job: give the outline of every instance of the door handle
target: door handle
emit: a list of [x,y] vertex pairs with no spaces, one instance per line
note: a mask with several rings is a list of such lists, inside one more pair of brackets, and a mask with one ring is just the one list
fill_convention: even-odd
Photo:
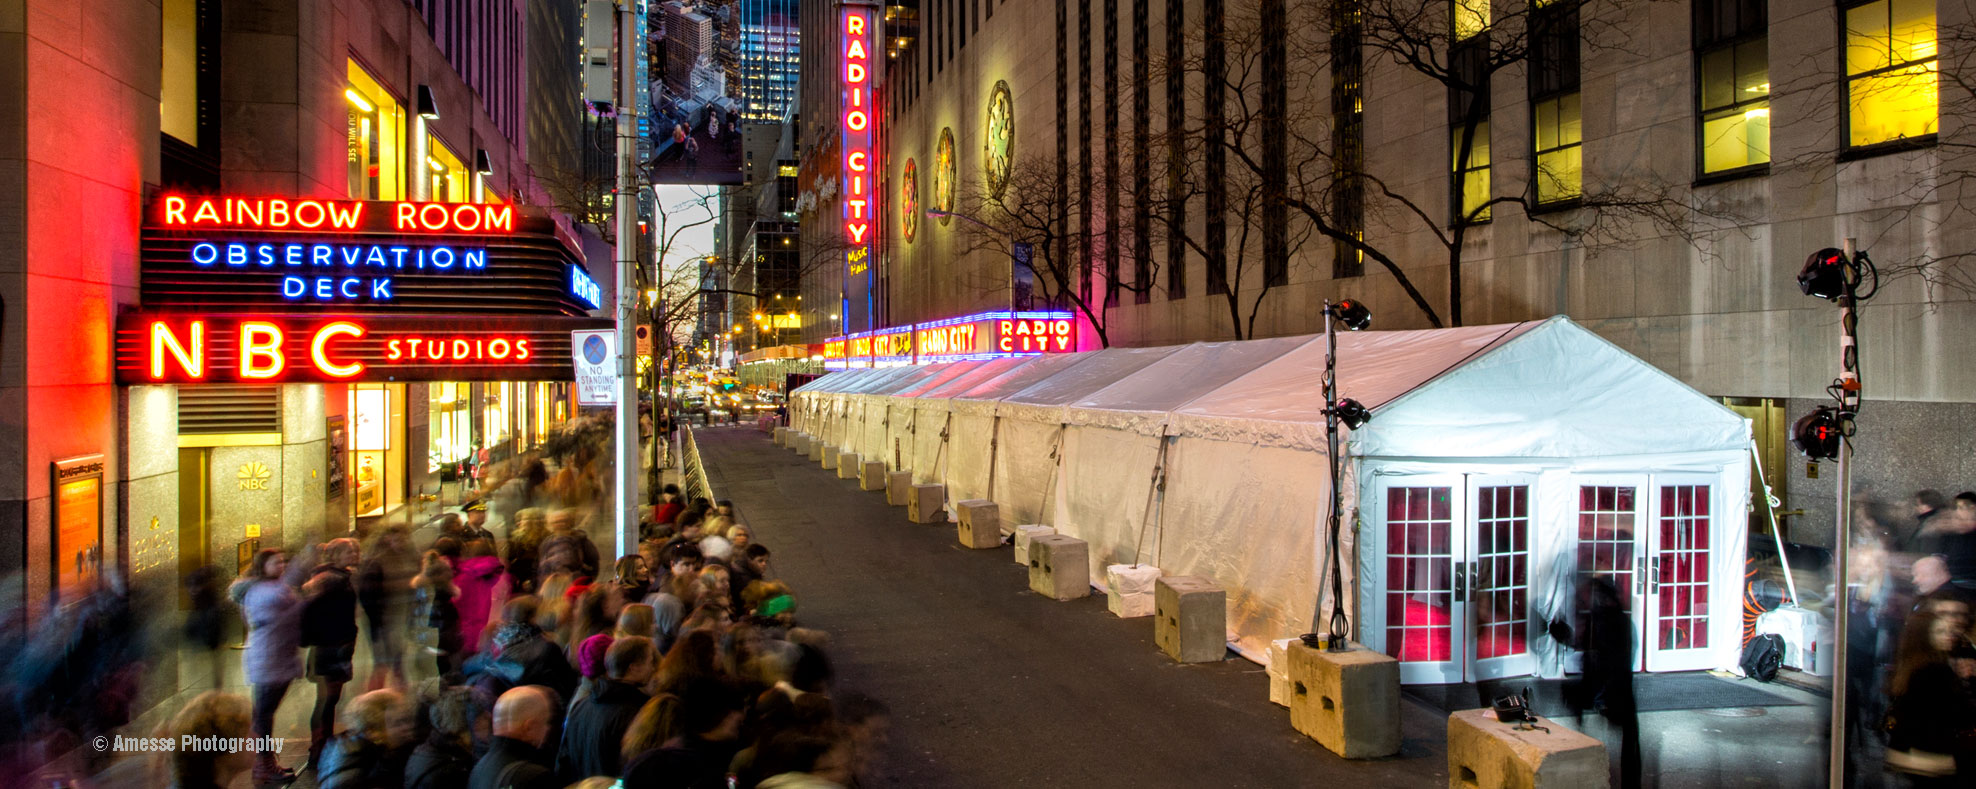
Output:
[[1649,593],[1657,593],[1660,583],[1661,561],[1661,557],[1656,557],[1652,560],[1651,567],[1651,572],[1649,575]]
[[1645,593],[1646,588],[1647,562],[1645,557],[1641,557],[1636,560],[1636,580],[1634,593],[1637,595]]
[[1467,602],[1467,562],[1453,562],[1454,573],[1453,596],[1455,602]]

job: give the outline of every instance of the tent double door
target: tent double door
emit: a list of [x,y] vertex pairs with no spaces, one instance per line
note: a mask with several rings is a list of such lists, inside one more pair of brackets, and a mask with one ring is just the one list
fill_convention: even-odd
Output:
[[[1713,477],[1631,475],[1571,478],[1571,513],[1541,513],[1535,476],[1450,474],[1383,478],[1373,491],[1372,514],[1381,530],[1378,590],[1370,613],[1386,652],[1401,661],[1401,682],[1427,684],[1474,681],[1535,673],[1539,667],[1531,643],[1545,636],[1532,614],[1532,595],[1556,594],[1535,577],[1541,558],[1564,552],[1574,557],[1577,576],[1599,574],[1616,584],[1642,638],[1636,638],[1635,667],[1654,671],[1707,668],[1708,578]],[[1542,540],[1539,517],[1569,519],[1560,539]]]

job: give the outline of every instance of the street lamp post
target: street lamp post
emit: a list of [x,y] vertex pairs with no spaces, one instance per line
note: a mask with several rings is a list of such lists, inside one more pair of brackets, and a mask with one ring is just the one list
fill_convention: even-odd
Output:
[[617,5],[619,61],[620,65],[617,111],[616,255],[617,271],[616,339],[619,367],[616,385],[615,518],[616,546],[621,554],[636,547],[639,470],[636,369],[635,326],[639,290],[635,288],[637,179],[636,164],[636,71],[631,56],[637,34],[632,6],[628,1]]

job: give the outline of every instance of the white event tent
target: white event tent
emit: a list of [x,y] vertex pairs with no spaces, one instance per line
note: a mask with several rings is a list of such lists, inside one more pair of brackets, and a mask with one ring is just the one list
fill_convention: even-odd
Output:
[[[1561,316],[1544,321],[1438,330],[1339,334],[1338,391],[1370,409],[1371,421],[1344,434],[1342,572],[1356,638],[1400,659],[1405,683],[1454,682],[1575,670],[1576,656],[1545,636],[1545,623],[1570,616],[1577,582],[1595,574],[1615,584],[1635,615],[1638,667],[1651,671],[1731,667],[1738,660],[1750,436],[1747,420]],[[1322,389],[1325,343],[1320,335],[838,372],[796,390],[792,426],[827,442],[912,471],[916,482],[944,482],[950,502],[983,497],[1000,503],[1005,526],[1043,522],[1089,543],[1094,580],[1111,564],[1151,563],[1168,575],[1205,575],[1227,590],[1230,643],[1260,663],[1270,641],[1318,629],[1320,587],[1328,563],[1326,529],[1329,495]]]

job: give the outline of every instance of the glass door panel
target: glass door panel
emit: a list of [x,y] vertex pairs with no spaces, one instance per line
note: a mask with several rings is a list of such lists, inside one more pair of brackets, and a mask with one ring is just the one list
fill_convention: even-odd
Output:
[[[1643,516],[1639,492],[1645,485],[1644,478],[1631,477],[1615,479],[1581,479],[1578,496],[1577,575],[1580,581],[1597,575],[1611,582],[1619,594],[1621,605],[1632,614],[1635,634],[1642,632],[1642,608],[1635,599],[1645,595],[1644,535],[1639,527]],[[1634,669],[1640,669],[1644,645],[1635,637]]]
[[1467,627],[1456,627],[1455,622],[1465,622],[1463,608],[1464,586],[1456,576],[1466,546],[1456,541],[1455,528],[1460,521],[1453,492],[1464,489],[1456,476],[1443,485],[1433,478],[1412,477],[1403,485],[1389,485],[1377,500],[1384,532],[1381,621],[1384,651],[1401,662],[1401,680],[1407,683],[1448,683],[1462,680]]
[[1652,625],[1647,629],[1647,669],[1658,671],[1708,668],[1711,556],[1715,500],[1708,478],[1658,477],[1648,593]]
[[1537,667],[1529,649],[1529,545],[1533,518],[1530,481],[1523,479],[1473,477],[1470,481],[1469,508],[1472,513],[1468,574],[1471,591],[1468,604],[1473,650],[1466,676],[1470,681],[1531,673]]

